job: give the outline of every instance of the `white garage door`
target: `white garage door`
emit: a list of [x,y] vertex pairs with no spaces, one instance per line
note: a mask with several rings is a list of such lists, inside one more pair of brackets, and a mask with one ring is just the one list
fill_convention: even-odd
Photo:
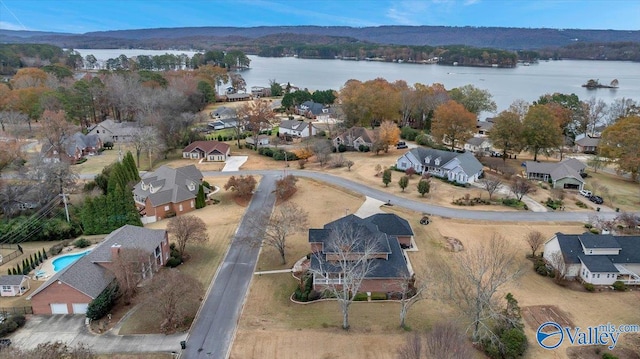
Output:
[[88,304],[86,303],[73,303],[72,306],[74,315],[75,314],[86,314],[88,306]]
[[66,303],[54,303],[50,304],[52,314],[68,314],[68,308]]

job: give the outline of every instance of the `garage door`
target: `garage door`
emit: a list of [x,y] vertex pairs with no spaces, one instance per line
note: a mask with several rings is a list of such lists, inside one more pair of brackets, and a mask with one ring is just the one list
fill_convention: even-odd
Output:
[[88,304],[86,303],[73,303],[72,306],[74,315],[75,314],[86,314],[88,306]]
[[54,303],[50,304],[52,314],[68,314],[68,308],[66,303]]

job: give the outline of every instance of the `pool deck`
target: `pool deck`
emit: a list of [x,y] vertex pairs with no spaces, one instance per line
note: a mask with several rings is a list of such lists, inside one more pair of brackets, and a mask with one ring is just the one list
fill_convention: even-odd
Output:
[[[56,273],[53,267],[53,261],[56,259],[66,255],[73,254],[81,253],[86,251],[91,250],[97,246],[93,245],[88,247],[83,248],[69,247],[65,247],[62,252],[55,256],[46,260],[35,269],[32,273],[32,279],[40,281],[45,281],[47,280]],[[36,278],[35,275],[39,271],[44,271],[44,276]]]

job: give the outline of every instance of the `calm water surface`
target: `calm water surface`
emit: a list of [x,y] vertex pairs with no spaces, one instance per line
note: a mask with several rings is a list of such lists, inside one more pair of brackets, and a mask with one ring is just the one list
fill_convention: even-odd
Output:
[[[381,77],[390,81],[403,80],[410,84],[421,83],[426,84],[441,83],[448,89],[469,84],[490,91],[500,111],[506,109],[516,98],[530,102],[549,92],[574,93],[584,100],[594,96],[610,104],[614,99],[625,97],[640,101],[640,63],[622,62],[565,60],[559,61],[545,61],[529,66],[519,66],[513,69],[483,68],[452,66],[387,63],[362,61],[318,60],[291,58],[264,58],[250,55],[251,69],[241,72],[248,86],[267,86],[272,78],[281,83],[289,82],[301,88],[316,89],[340,89],[348,79],[355,79],[364,81]],[[76,49],[83,56],[92,53],[99,60],[104,60],[124,54],[129,57],[143,54],[150,55],[158,55],[168,53],[194,55],[192,51]],[[609,84],[614,78],[619,80],[619,89],[606,89],[588,90],[580,86],[590,79],[599,79],[602,84]]]

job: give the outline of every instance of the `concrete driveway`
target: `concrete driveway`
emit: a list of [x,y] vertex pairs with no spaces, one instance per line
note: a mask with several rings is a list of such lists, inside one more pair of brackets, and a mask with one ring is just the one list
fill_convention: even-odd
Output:
[[116,335],[110,332],[100,335],[92,334],[85,325],[85,317],[80,315],[64,315],[42,316],[35,315],[29,317],[24,327],[20,329],[10,337],[14,345],[24,349],[31,349],[42,343],[53,341],[60,341],[72,346],[82,343],[90,347],[97,353],[157,352],[180,352],[180,342],[186,339],[187,333],[167,335],[160,334],[144,335]]
[[221,172],[238,171],[239,171],[242,164],[243,164],[247,161],[248,157],[249,156],[229,156],[225,162],[225,165]]

